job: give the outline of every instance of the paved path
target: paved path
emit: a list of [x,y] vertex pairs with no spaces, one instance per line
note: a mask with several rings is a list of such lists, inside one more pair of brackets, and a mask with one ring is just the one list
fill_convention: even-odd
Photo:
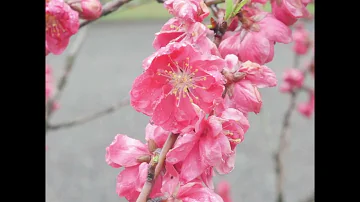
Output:
[[[46,141],[49,148],[46,154],[46,196],[48,202],[113,202],[126,201],[117,196],[115,190],[115,180],[119,170],[112,168],[105,163],[105,149],[111,142],[117,133],[122,133],[140,139],[144,138],[144,128],[148,121],[147,117],[137,112],[128,106],[108,116],[80,126],[50,133]],[[61,102],[61,110],[55,114],[52,121],[57,122],[74,118],[105,107],[121,99],[127,95],[135,78],[142,72],[141,61],[153,51],[151,44],[155,34],[161,27],[161,22],[140,23],[94,24],[91,28],[81,53],[78,58]],[[280,94],[277,88],[261,90],[264,104],[261,114],[250,116],[251,127],[246,135],[245,141],[239,146],[235,169],[231,174],[224,176],[232,185],[232,196],[235,202],[273,202],[275,198],[274,167],[271,156],[277,145],[283,115],[289,101],[289,96]],[[291,124],[291,145],[286,158],[286,198],[288,202],[296,202],[311,193],[314,188],[314,121],[305,119],[295,112]],[[291,66],[294,57],[290,45],[277,44],[276,49],[276,57],[268,66],[276,71],[279,80],[284,69]],[[63,57],[48,57],[48,63],[54,67],[57,77],[64,63]],[[305,100],[307,96],[303,95],[298,99]],[[306,64],[307,60],[303,59],[300,64]],[[217,177],[215,183],[221,178]],[[312,84],[311,79],[308,83]]]

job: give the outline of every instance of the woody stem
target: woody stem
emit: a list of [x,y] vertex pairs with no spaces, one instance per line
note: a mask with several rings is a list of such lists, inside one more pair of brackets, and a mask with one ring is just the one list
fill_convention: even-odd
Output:
[[136,202],[147,202],[148,199],[155,181],[157,177],[160,173],[164,166],[166,156],[169,151],[173,146],[178,137],[179,134],[170,133],[160,153],[159,157],[155,160],[153,159],[149,164],[148,173],[148,177]]

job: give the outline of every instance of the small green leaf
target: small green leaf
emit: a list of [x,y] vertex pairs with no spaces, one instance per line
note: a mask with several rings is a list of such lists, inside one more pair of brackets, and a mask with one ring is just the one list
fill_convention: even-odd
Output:
[[233,9],[233,0],[226,0],[226,10],[224,20],[227,21],[232,13]]
[[236,5],[232,14],[232,16],[235,16],[240,10],[248,1],[249,0],[243,0],[238,4]]
[[153,157],[153,162],[156,163],[158,163],[159,157],[160,156],[156,155]]

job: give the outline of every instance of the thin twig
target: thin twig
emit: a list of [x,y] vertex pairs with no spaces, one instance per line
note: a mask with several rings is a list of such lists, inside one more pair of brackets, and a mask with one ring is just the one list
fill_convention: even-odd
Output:
[[46,107],[46,115],[47,115],[46,119],[49,120],[51,116],[54,111],[53,108],[53,104],[60,99],[60,98],[67,83],[68,79],[69,76],[73,68],[73,65],[81,48],[87,33],[87,29],[83,30],[81,30],[75,40],[71,47],[70,47],[68,55],[66,59],[66,64],[62,75],[59,80],[56,91],[56,93],[53,97],[48,100]]
[[284,196],[283,190],[284,178],[283,157],[285,150],[287,146],[287,136],[290,124],[290,119],[293,111],[294,111],[296,105],[296,101],[297,93],[292,91],[290,100],[290,104],[284,115],[283,123],[280,135],[280,142],[278,147],[278,151],[275,153],[276,179],[277,180],[276,184],[277,202],[282,202],[284,201],[283,194]]
[[[293,91],[291,92],[290,103],[284,115],[283,122],[280,134],[278,149],[275,153],[274,158],[275,162],[276,184],[276,198],[277,196],[276,202],[283,202],[284,200],[284,178],[285,178],[283,158],[288,143],[287,141],[288,131],[290,126],[290,122],[291,116],[296,106],[296,99],[299,91]],[[299,56],[295,54],[294,63],[294,68],[297,68],[299,64]]]
[[224,0],[206,0],[205,3],[208,7],[209,6],[217,4],[223,3],[226,1]]
[[73,126],[80,125],[96,119],[104,116],[114,112],[123,107],[129,105],[129,99],[126,99],[116,104],[106,108],[99,111],[83,117],[75,119],[76,120],[67,121],[62,123],[54,124],[53,125],[49,123],[46,127],[49,130],[55,130],[72,127]]
[[143,186],[143,188],[137,200],[137,202],[146,202],[148,199],[148,197],[150,194],[155,181],[155,171],[156,167],[158,164],[159,156],[154,156],[156,157],[153,157],[148,166],[148,171],[147,178]]
[[152,164],[149,165],[148,173],[148,177],[136,202],[147,202],[152,189],[152,187],[157,177],[160,173],[163,168],[167,153],[173,146],[178,137],[178,134],[170,133],[165,143],[157,160],[157,164],[155,166]]
[[94,20],[90,20],[84,21],[80,23],[80,28],[81,28],[101,18],[102,17],[107,15],[117,10],[122,6],[127,3],[131,1],[132,0],[112,0],[114,1],[109,2],[104,5],[103,5],[102,9],[102,13],[100,17]]

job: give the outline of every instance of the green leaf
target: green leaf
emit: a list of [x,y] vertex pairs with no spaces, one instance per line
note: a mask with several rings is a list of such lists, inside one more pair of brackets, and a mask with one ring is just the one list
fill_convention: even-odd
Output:
[[233,0],[226,0],[226,10],[224,20],[227,21],[232,13],[233,9]]
[[232,13],[232,16],[235,16],[240,10],[248,1],[249,0],[243,0],[238,4],[236,5]]

